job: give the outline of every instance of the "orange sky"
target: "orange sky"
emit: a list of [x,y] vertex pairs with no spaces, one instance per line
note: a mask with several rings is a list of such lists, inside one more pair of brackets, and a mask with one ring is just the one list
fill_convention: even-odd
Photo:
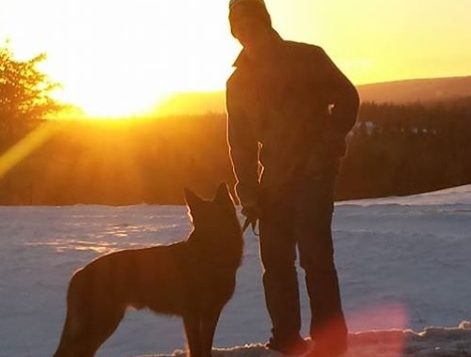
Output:
[[[237,42],[230,37],[227,21],[227,2],[223,0],[182,0],[176,1],[140,0],[2,0],[0,16],[0,40],[10,38],[14,52],[21,57],[30,57],[40,52],[48,52],[48,59],[42,68],[65,86],[59,97],[80,106],[90,115],[125,115],[145,112],[171,93],[178,91],[201,91],[222,89],[239,48]],[[469,23],[471,0],[429,0],[425,1],[413,0],[266,0],[274,25],[285,38],[313,43],[323,46],[343,71],[357,84],[411,78],[471,75],[471,27]]]

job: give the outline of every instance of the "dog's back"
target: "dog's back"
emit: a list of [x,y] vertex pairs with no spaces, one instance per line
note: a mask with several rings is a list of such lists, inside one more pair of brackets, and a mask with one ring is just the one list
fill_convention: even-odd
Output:
[[75,274],[70,282],[67,299],[67,317],[59,347],[54,357],[81,356],[92,356],[99,347],[114,331],[123,317],[127,307],[148,308],[158,313],[179,315],[183,317],[191,355],[210,354],[214,331],[220,312],[232,295],[235,287],[235,275],[241,261],[243,245],[242,234],[233,203],[224,184],[219,190],[214,201],[205,201],[186,190],[186,198],[194,225],[194,229],[188,240],[170,245],[116,252],[96,259]]

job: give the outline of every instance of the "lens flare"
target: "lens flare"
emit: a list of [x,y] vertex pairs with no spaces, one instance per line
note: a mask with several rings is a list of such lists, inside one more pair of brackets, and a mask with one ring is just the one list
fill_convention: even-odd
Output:
[[382,351],[382,356],[387,357],[399,357],[403,356],[407,341],[403,330],[407,328],[408,316],[406,307],[399,303],[393,303],[395,302],[382,305],[373,306],[353,314],[349,320],[349,326],[352,331],[366,331],[368,332],[356,333],[351,334],[349,339],[350,349],[349,356],[364,355],[374,355],[373,351]]
[[27,157],[50,138],[51,138],[58,129],[58,123],[51,121],[42,125],[27,135],[0,156],[0,179],[4,176],[15,166]]

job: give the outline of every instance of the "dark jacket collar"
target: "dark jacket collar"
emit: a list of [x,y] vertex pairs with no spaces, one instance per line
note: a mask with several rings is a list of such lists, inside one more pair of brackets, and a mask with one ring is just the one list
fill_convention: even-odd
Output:
[[[251,66],[256,66],[260,65],[260,63],[250,60],[247,55],[245,50],[243,48],[233,64],[233,67],[240,68],[240,67]],[[280,45],[277,51],[281,52],[284,47],[285,42],[279,34],[274,30],[273,30],[277,38],[279,39]],[[275,60],[278,56],[272,56]]]

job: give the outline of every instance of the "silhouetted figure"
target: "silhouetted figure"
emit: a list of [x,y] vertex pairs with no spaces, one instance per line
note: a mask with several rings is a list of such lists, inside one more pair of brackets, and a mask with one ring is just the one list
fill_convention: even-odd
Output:
[[[263,0],[231,0],[229,17],[232,33],[244,47],[234,65],[236,69],[227,84],[228,137],[232,162],[237,179],[236,190],[243,207],[243,212],[251,221],[260,220],[260,248],[264,270],[263,279],[267,308],[273,324],[272,335],[267,347],[289,354],[305,353],[308,345],[300,336],[300,314],[298,284],[295,265],[297,245],[299,252],[301,265],[305,271],[312,315],[310,333],[315,343],[313,356],[338,356],[347,349],[347,329],[342,309],[331,234],[334,188],[340,160],[346,151],[345,137],[354,125],[358,113],[359,99],[356,89],[334,64],[320,47],[283,40],[272,27],[270,17]],[[259,161],[263,167],[260,181],[258,171]]]

